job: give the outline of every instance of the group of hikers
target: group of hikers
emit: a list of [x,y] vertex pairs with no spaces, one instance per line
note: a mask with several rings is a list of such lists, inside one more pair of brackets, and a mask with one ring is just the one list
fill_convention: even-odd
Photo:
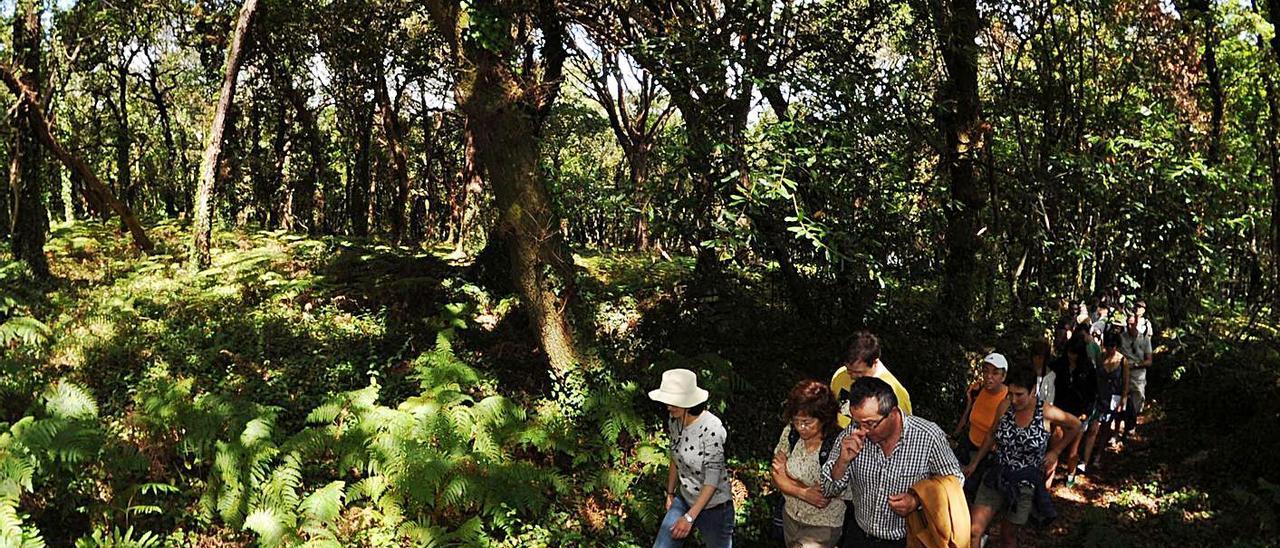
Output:
[[[1086,303],[1074,304],[1055,327],[1054,341],[1036,340],[1013,363],[995,351],[981,360],[978,380],[965,391],[966,409],[950,437],[935,423],[913,414],[909,392],[881,361],[880,340],[868,331],[855,332],[830,383],[806,379],[791,388],[784,406],[785,423],[774,451],[771,469],[773,484],[783,497],[774,509],[773,530],[777,540],[790,547],[1017,546],[1019,529],[1027,523],[1046,524],[1056,516],[1049,490],[1058,479],[1069,488],[1098,463],[1100,442],[1119,450],[1135,430],[1146,399],[1146,371],[1152,362],[1152,326],[1142,300],[1114,309],[1106,300],[1091,311]],[[709,393],[698,386],[695,373],[686,369],[667,370],[650,398],[667,406],[672,461],[666,482],[665,512],[654,547],[681,546],[695,528],[708,547],[732,547],[735,527],[733,498],[725,461],[726,430],[720,418],[706,410]],[[997,516],[1002,518],[998,533],[988,537],[988,529]]]

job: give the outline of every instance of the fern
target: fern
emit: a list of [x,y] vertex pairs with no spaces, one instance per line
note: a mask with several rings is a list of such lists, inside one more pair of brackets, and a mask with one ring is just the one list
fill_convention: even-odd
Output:
[[309,495],[301,503],[298,508],[308,521],[323,524],[329,523],[337,518],[343,507],[345,481],[333,481]]
[[163,546],[163,539],[151,532],[144,532],[135,538],[134,528],[130,527],[122,532],[119,528],[113,528],[108,532],[101,530],[96,530],[88,537],[77,540],[75,544],[76,548],[158,548]]
[[29,316],[14,316],[0,323],[0,347],[7,347],[14,344],[36,346],[42,345],[48,342],[51,336],[51,330],[43,323]]
[[283,519],[274,509],[264,508],[255,511],[247,516],[244,521],[244,529],[257,533],[263,545],[270,546],[278,546],[285,540],[286,526]]

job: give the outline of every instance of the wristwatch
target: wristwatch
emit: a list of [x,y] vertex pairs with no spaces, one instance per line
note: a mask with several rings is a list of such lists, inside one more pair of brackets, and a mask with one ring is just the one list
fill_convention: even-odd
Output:
[[693,518],[686,513],[682,516],[685,521],[690,524],[694,524],[694,518]]

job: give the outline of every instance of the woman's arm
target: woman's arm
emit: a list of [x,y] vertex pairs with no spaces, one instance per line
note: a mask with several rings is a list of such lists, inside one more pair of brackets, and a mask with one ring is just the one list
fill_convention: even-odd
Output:
[[1122,362],[1122,389],[1120,403],[1119,402],[1120,408],[1114,411],[1118,411],[1122,410],[1128,401],[1130,386],[1130,360],[1126,358],[1121,360]]
[[959,436],[967,424],[974,404],[974,400],[971,394],[972,394],[973,385],[965,390],[966,406],[965,410],[960,417],[958,421],[952,436]]
[[1082,423],[1078,418],[1046,402],[1043,409],[1044,417],[1052,426],[1062,428],[1064,432],[1063,436],[1052,443],[1046,452],[1046,458],[1050,453],[1057,457],[1065,447],[1069,446],[1082,431]]

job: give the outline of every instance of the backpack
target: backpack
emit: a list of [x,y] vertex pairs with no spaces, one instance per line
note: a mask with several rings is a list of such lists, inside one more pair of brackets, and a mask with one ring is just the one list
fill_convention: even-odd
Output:
[[[773,508],[771,533],[775,540],[784,540],[785,498],[779,491],[773,501]],[[827,461],[838,433],[834,433],[823,439],[818,455],[819,469]],[[788,434],[788,457],[793,450],[800,438],[799,433],[793,427]]]

